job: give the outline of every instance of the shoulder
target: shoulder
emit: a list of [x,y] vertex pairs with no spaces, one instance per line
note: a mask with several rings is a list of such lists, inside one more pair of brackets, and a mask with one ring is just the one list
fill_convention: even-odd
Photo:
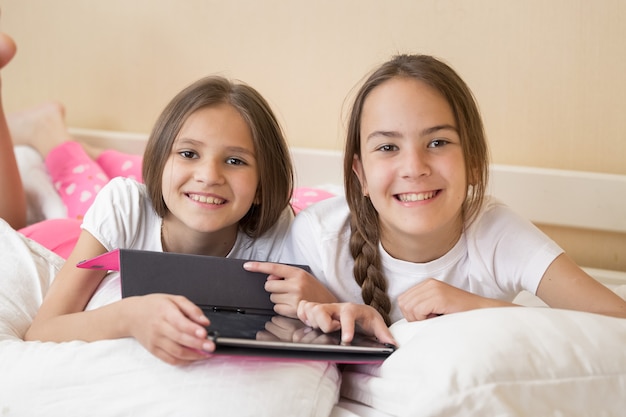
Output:
[[250,237],[244,233],[239,231],[236,243],[228,257],[231,257],[264,261],[277,261],[282,250],[287,233],[294,217],[291,206],[284,209],[276,223],[267,232],[255,239]]
[[154,211],[144,185],[132,179],[117,177],[106,184],[97,195],[95,201],[85,214],[82,227],[89,232],[107,248],[122,247],[134,247],[137,242],[143,242],[143,235],[151,235],[154,224],[158,224],[160,219]]
[[336,196],[319,202],[306,208],[295,216],[293,227],[294,230],[300,230],[303,232],[307,230],[313,231],[322,236],[336,236],[349,228],[349,223],[350,211],[346,200],[344,196]]
[[487,270],[496,280],[502,288],[508,288],[512,291],[526,289],[533,292],[548,266],[562,251],[560,247],[529,220],[521,216],[504,204],[490,197],[485,203],[477,218],[468,226],[465,234],[467,243],[468,255],[476,272]]
[[483,206],[476,217],[467,227],[468,232],[476,233],[489,232],[509,232],[515,229],[535,229],[535,227],[529,220],[522,217],[507,205],[492,197],[487,197]]
[[145,186],[132,179],[117,177],[110,180],[98,193],[92,205],[87,212],[87,216],[90,211],[98,211],[102,210],[115,211],[124,210],[130,207],[137,207],[142,201],[147,199],[147,192]]
[[350,277],[352,259],[349,251],[350,227],[350,212],[345,197],[339,196],[315,203],[297,214],[287,237],[281,256],[281,262],[309,265],[314,276],[329,287],[336,294],[346,294],[346,290],[341,277]]
[[289,228],[293,221],[294,217],[293,211],[290,207],[286,207],[283,211],[280,216],[276,222],[268,231],[258,238],[259,239],[263,240],[263,239],[267,240],[282,239],[286,235]]
[[551,239],[529,220],[521,216],[506,205],[492,198],[489,198],[478,216],[466,229],[466,238],[470,252],[480,253],[486,256],[505,256],[509,261],[514,258],[521,259],[525,256],[531,257],[538,253],[548,253],[552,256],[559,253],[563,250]]
[[97,194],[92,205],[88,211],[99,209],[103,207],[108,210],[118,210],[132,207],[136,210],[139,205],[142,209],[146,202],[151,206],[145,185],[133,179],[119,177],[115,177],[108,182]]
[[99,194],[115,196],[122,196],[126,195],[133,196],[139,196],[143,197],[147,196],[147,191],[145,185],[133,179],[122,177],[116,177],[112,179],[104,186]]

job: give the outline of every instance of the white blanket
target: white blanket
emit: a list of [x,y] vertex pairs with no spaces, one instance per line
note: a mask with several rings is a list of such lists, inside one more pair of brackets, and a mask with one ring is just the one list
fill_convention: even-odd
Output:
[[185,416],[328,416],[338,397],[340,376],[336,366],[325,362],[287,361],[216,357],[187,366],[171,366],[154,357],[133,339],[112,340],[90,343],[81,342],[55,343],[25,342],[21,340],[62,260],[37,244],[29,241],[0,220],[0,396],[0,414],[4,416]]
[[[336,367],[325,362],[285,361],[216,357],[184,367],[170,366],[155,358],[133,339],[112,340],[90,343],[81,342],[55,343],[25,342],[21,340],[62,260],[35,243],[28,241],[0,220],[0,416],[201,416],[353,416],[357,411],[364,416],[521,416],[622,417],[626,407],[626,320],[580,312],[534,307],[518,307],[477,310],[414,323],[397,322],[391,328],[401,347],[380,366],[350,366],[341,377]],[[340,381],[342,398],[341,406],[334,406],[338,400]],[[117,296],[113,290],[101,302]],[[615,289],[624,297],[626,286]]]

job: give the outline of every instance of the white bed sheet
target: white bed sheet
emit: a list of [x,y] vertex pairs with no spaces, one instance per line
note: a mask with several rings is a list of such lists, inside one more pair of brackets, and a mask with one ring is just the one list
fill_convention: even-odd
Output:
[[[0,411],[3,416],[168,416],[176,415],[195,416],[211,415],[234,416],[278,416],[327,417],[338,398],[340,375],[335,364],[312,361],[268,360],[252,358],[233,358],[218,356],[186,366],[171,366],[153,356],[134,339],[129,338],[88,343],[79,341],[60,343],[24,342],[22,338],[40,304],[49,284],[63,261],[57,256],[11,229],[6,222],[0,220],[0,355]],[[119,297],[119,291],[109,293],[112,298]],[[104,304],[107,297],[100,297]]]
[[[0,221],[0,412],[8,416],[59,415],[170,415],[174,414],[203,415],[210,409],[213,413],[232,416],[245,415],[357,417],[483,415],[530,416],[624,416],[626,402],[626,321],[592,314],[536,307],[484,310],[457,314],[417,323],[396,323],[391,329],[402,347],[381,366],[350,367],[343,375],[342,382],[335,367],[319,363],[273,363],[243,360],[235,362],[219,359],[181,369],[166,365],[153,357],[131,339],[91,343],[75,342],[59,344],[20,341],[21,336],[29,324],[62,260],[33,243],[22,238]],[[28,169],[29,203],[36,219],[64,216],[61,203],[51,183],[44,182],[46,173],[40,158],[26,150],[24,158],[18,157],[21,169]],[[517,300],[525,305],[542,306],[543,302],[525,292]],[[616,285],[611,288],[622,297],[626,297],[626,285]],[[40,170],[34,177],[32,167]]]

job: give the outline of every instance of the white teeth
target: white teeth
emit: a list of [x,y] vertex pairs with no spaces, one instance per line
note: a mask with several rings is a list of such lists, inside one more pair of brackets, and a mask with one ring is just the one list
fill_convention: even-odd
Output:
[[436,192],[432,191],[430,192],[422,193],[418,193],[402,194],[398,195],[399,200],[403,202],[409,202],[422,201],[430,199],[434,197]]
[[210,196],[196,195],[192,194],[188,196],[192,199],[192,200],[203,203],[210,204],[215,204],[219,205],[225,203],[225,200],[218,198]]

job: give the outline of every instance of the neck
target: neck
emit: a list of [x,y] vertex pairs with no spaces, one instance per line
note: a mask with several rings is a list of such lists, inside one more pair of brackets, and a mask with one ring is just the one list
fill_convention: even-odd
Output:
[[163,219],[161,230],[161,240],[163,251],[168,252],[193,254],[210,256],[225,257],[230,253],[237,239],[237,226],[215,232],[200,232],[186,227],[181,224],[168,221]]
[[397,230],[386,230],[381,223],[381,243],[386,252],[393,258],[416,263],[426,263],[440,258],[450,251],[454,247],[461,237],[463,229],[463,224],[460,220],[459,222],[451,225],[443,230],[439,230],[426,234],[417,236],[413,234],[406,234]]

